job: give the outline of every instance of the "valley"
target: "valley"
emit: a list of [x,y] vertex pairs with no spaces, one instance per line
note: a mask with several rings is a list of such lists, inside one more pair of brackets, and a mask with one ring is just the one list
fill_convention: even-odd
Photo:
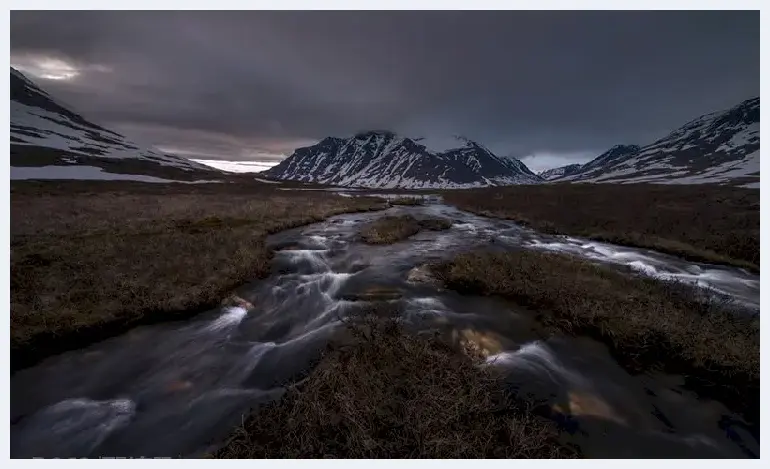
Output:
[[329,137],[312,146],[300,148],[278,165],[263,173],[278,180],[311,182],[350,187],[420,189],[463,189],[483,187],[540,184],[556,182],[625,184],[663,184],[686,185],[714,184],[759,189],[760,156],[759,147],[759,98],[753,98],[726,110],[703,115],[649,145],[617,145],[584,164],[575,164],[554,168],[535,174],[519,159],[513,156],[498,156],[481,144],[463,137],[454,137],[453,143],[433,148],[421,138],[408,138],[389,131],[374,131],[359,133],[349,139]]
[[[370,99],[351,88],[359,75],[350,72],[330,93],[312,96],[326,79],[292,92],[271,115],[255,115],[273,94],[305,74],[273,80],[254,103],[245,97],[260,81],[216,72],[217,81],[186,101],[177,96],[203,76],[197,57],[195,70],[154,100],[146,97],[102,112],[117,129],[145,126],[175,144],[156,147],[100,123],[83,113],[48,92],[41,83],[77,96],[79,81],[29,68],[10,68],[10,457],[315,458],[759,458],[760,193],[759,96],[737,93],[712,102],[729,105],[680,124],[667,119],[660,133],[626,131],[613,115],[641,128],[643,119],[624,114],[626,104],[605,103],[602,130],[592,130],[588,101],[559,113],[541,108],[540,100],[555,93],[549,86],[529,105],[530,85],[514,100],[461,98],[456,123],[443,122],[455,93],[437,88],[409,97],[416,107],[405,113],[390,108],[398,73]],[[527,166],[537,149],[547,156],[552,143],[561,149],[601,148],[589,158],[536,172]],[[488,138],[424,136],[410,130],[442,131],[461,124]],[[212,157],[199,159],[269,170],[235,174],[184,157]],[[140,95],[155,88],[154,76],[142,75],[121,88]],[[108,67],[94,66],[82,74],[120,81]],[[228,76],[243,95],[230,95],[220,76]],[[442,105],[422,103],[435,92]],[[325,103],[336,107],[329,115],[319,113]],[[382,109],[390,118],[366,118]],[[667,108],[644,115],[664,118]],[[527,126],[547,115],[547,125]],[[156,102],[164,109],[145,117]]]
[[757,190],[715,185],[593,184],[574,184],[560,183],[534,186],[515,186],[444,192],[446,201],[458,207],[478,214],[514,220],[543,232],[581,237],[615,244],[649,249],[700,262],[733,265],[759,273],[760,217],[760,198]]
[[[86,181],[66,183],[15,182],[12,187],[12,347],[12,456],[312,457],[333,454],[339,457],[648,457],[756,457],[759,277],[742,269],[691,262],[656,252],[541,232],[512,221],[476,215],[453,206],[451,192],[425,194],[405,205],[404,196],[362,191],[284,190],[273,184],[161,184]],[[448,220],[448,229],[426,229],[376,245],[362,243],[361,230],[386,217]],[[510,439],[530,435],[514,448],[503,444],[478,447],[484,425],[512,422]],[[412,425],[380,433],[409,409],[423,409]],[[606,307],[606,316],[564,317],[578,305]],[[688,287],[666,289],[671,279],[710,289],[705,298]],[[700,341],[695,349],[680,348],[672,331]],[[726,375],[699,375],[699,363],[712,363]],[[442,386],[438,376],[458,376],[468,387]],[[346,393],[350,407],[339,408],[328,392]],[[679,351],[681,359],[662,359],[657,346]],[[416,379],[430,362],[437,366],[435,378]],[[589,330],[610,327],[612,341]],[[303,439],[286,439],[284,431],[305,432]],[[463,435],[466,446],[441,444]],[[237,426],[252,408],[255,420]],[[103,327],[98,335],[89,334],[89,323]],[[507,421],[491,412],[503,405]],[[632,328],[623,314],[639,317]],[[702,385],[703,380],[723,383],[717,388]],[[260,426],[261,415],[276,423]],[[709,317],[695,327],[694,317]],[[457,413],[446,415],[448,402]],[[480,420],[460,416],[473,412]],[[415,398],[392,399],[401,393]]]
[[[752,98],[726,110],[703,115],[649,145],[617,145],[584,164],[574,164],[534,174],[518,157],[497,155],[481,143],[461,136],[440,140],[403,136],[387,130],[370,130],[347,137],[327,137],[310,146],[299,148],[274,167],[256,174],[263,181],[283,181],[290,184],[315,184],[349,188],[419,190],[455,189],[548,184],[558,182],[581,183],[698,185],[710,184],[759,189],[759,98]],[[58,101],[18,71],[11,67],[11,143],[10,148],[11,180],[132,180],[150,182],[180,182],[189,183],[228,182],[253,177],[246,173],[234,174],[132,142],[122,135],[92,122]]]

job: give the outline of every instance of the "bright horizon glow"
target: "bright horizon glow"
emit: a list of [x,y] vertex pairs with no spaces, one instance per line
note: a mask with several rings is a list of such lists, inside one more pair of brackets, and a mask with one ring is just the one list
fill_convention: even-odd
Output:
[[561,152],[557,153],[547,152],[535,152],[525,156],[517,158],[521,161],[532,171],[536,173],[555,168],[577,163],[584,164],[600,155],[602,151],[594,152]]
[[191,159],[192,161],[225,171],[236,173],[256,173],[264,171],[271,168],[280,162],[274,161],[233,161],[221,160],[199,159]]
[[28,74],[35,78],[50,80],[70,80],[79,76],[80,72],[76,67],[60,59],[48,57],[26,57],[21,59],[12,59],[12,66],[25,74]]

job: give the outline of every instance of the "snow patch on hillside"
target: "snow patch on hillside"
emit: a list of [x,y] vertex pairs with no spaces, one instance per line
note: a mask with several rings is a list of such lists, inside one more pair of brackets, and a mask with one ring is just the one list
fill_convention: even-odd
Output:
[[193,159],[191,160],[211,168],[234,173],[258,173],[269,169],[278,164],[280,162],[274,161],[243,161],[221,160],[199,159]]
[[529,184],[541,182],[541,178],[534,174],[522,163],[515,159],[499,158],[483,146],[462,137],[455,137],[450,140],[432,140],[404,138],[387,131],[358,133],[354,138],[344,139],[326,138],[315,145],[298,149],[288,158],[264,174],[275,179],[353,187],[423,189],[450,189],[480,187],[494,185]]
[[741,179],[759,177],[759,97],[744,101],[728,110],[703,115],[691,121],[651,144],[641,148],[634,146],[616,146],[582,166],[578,173],[556,176],[548,179],[555,182],[630,183],[638,182],[668,184],[701,184],[712,183],[723,184],[738,180],[744,184],[751,184]]
[[73,121],[69,117],[37,107],[30,106],[10,99],[10,134],[13,138],[12,145],[37,146],[66,151],[75,155],[112,159],[135,159],[147,161],[164,166],[174,167],[185,171],[202,170],[211,171],[211,168],[180,157],[171,156],[145,148],[141,148],[116,134],[105,132],[96,127]]
[[90,166],[74,165],[70,166],[10,167],[10,180],[103,180],[126,181],[135,181],[155,183],[182,183],[189,184],[220,183],[223,181],[211,180],[185,181],[164,179],[152,176],[133,174],[106,173],[102,168]]

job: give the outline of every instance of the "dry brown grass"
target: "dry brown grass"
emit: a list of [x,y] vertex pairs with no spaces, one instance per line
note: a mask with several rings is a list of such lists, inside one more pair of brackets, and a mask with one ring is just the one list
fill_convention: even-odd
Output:
[[419,197],[409,197],[403,196],[405,197],[398,197],[390,199],[389,203],[393,205],[418,206],[424,205],[424,200]]
[[383,217],[367,225],[361,229],[360,236],[363,242],[370,244],[391,244],[405,239],[417,233],[422,229],[438,231],[449,229],[451,226],[451,222],[445,219],[439,218],[428,218],[419,220],[410,215],[402,215],[400,216],[393,216]]
[[717,301],[698,301],[693,290],[685,286],[625,275],[613,269],[563,255],[522,250],[511,252],[494,252],[480,251],[461,254],[450,262],[434,267],[435,273],[448,287],[466,293],[502,296],[537,311],[545,325],[573,335],[587,334],[604,341],[627,368],[638,372],[659,369],[685,375],[698,392],[708,397],[719,398],[751,419],[757,417],[759,382],[759,319],[736,317]]
[[528,413],[523,405],[505,393],[503,385],[491,370],[478,367],[472,359],[441,342],[408,334],[395,321],[367,318],[350,326],[353,342],[330,350],[302,384],[290,390],[281,400],[257,410],[213,456],[219,458],[542,458],[575,457],[577,451],[559,444],[557,431],[552,423]]
[[413,217],[409,215],[393,216],[383,217],[367,225],[361,229],[360,234],[361,239],[366,243],[371,244],[391,244],[405,239],[419,232],[420,226],[417,220]]
[[30,185],[17,185],[11,196],[11,349],[14,369],[27,365],[42,357],[118,333],[141,323],[185,317],[214,305],[236,286],[267,274],[271,254],[262,244],[269,233],[321,220],[333,214],[382,208],[381,200],[369,198],[344,198],[326,194],[287,193],[233,184],[207,188],[176,185],[98,185]]
[[445,200],[459,208],[483,215],[512,219],[542,231],[585,237],[612,243],[648,248],[697,261],[733,265],[759,272],[759,190],[707,185],[690,186],[586,184],[546,184],[542,185],[451,191],[444,193]]
[[442,218],[435,217],[437,218],[429,218],[423,219],[419,221],[421,229],[424,229],[434,231],[442,231],[451,228],[452,224],[449,220]]

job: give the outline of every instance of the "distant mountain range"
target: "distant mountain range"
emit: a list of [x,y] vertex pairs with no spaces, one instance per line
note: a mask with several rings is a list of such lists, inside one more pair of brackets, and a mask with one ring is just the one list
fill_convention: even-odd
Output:
[[574,174],[580,171],[582,164],[572,164],[564,166],[545,170],[537,174],[542,178],[547,181]]
[[[327,137],[314,145],[297,149],[291,156],[260,175],[275,179],[355,187],[419,189],[424,188],[459,188],[552,182],[693,184],[714,183],[759,188],[759,124],[760,104],[757,96],[730,109],[701,116],[648,146],[617,145],[585,164],[574,164],[548,170],[536,175],[517,158],[498,156],[481,144],[463,137],[437,142],[422,138],[409,138],[387,131],[368,131],[346,138]],[[220,179],[229,174],[208,166],[136,144],[120,134],[92,122],[56,100],[21,73],[10,67],[10,162],[12,179],[125,179],[155,181],[175,180],[186,181]]]
[[93,123],[56,100],[17,70],[10,67],[10,155],[11,179],[115,179],[152,181],[179,180],[186,181],[225,175],[220,171],[184,158],[167,154],[135,144],[120,134]]
[[635,145],[617,145],[584,165],[570,165],[545,171],[539,175],[550,182],[638,183],[675,184],[694,184],[713,183],[737,185],[759,189],[760,155],[760,136],[759,131],[760,101],[758,97],[745,101],[730,109],[701,116],[689,122],[658,141],[642,147]]
[[695,184],[710,183],[729,184],[759,188],[759,98],[752,98],[728,110],[703,115],[650,145],[617,145],[585,164],[574,164],[547,170],[536,176],[517,158],[497,156],[481,144],[462,137],[456,137],[451,144],[438,147],[424,139],[403,137],[388,131],[373,131],[360,133],[350,138],[329,137],[312,146],[297,149],[290,157],[264,173],[269,178],[345,186],[380,188],[458,188],[551,182]]
[[533,173],[520,161],[514,158],[499,157],[480,144],[463,137],[456,137],[450,142],[438,146],[425,139],[404,137],[388,131],[369,131],[347,138],[329,137],[312,146],[297,149],[291,156],[264,173],[270,178],[354,187],[419,189],[424,188],[463,188],[499,185],[540,183],[544,180]]

